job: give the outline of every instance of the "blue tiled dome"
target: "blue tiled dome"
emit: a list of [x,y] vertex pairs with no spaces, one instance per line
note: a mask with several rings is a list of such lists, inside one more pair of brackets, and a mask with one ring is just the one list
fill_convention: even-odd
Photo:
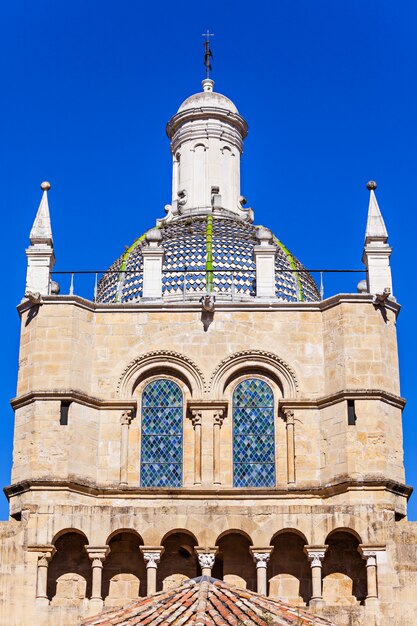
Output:
[[[252,248],[259,243],[256,238],[257,227],[240,219],[202,216],[198,217],[178,219],[160,226],[164,251],[163,276],[163,298],[168,301],[198,299],[210,288],[219,299],[246,301],[254,298],[256,287],[256,274]],[[142,248],[145,242],[145,235],[141,236],[113,264],[100,280],[98,287],[96,300],[103,303],[122,302],[136,302],[142,297]],[[299,262],[278,239],[274,237],[277,252],[275,265],[276,271],[276,295],[279,300],[291,302],[321,300],[315,281]],[[212,273],[207,263],[207,246],[208,224],[212,224],[212,246]]]

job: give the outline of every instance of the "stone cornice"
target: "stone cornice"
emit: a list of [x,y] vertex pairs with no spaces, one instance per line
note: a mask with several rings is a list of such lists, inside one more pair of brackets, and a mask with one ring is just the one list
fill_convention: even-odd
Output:
[[[74,305],[79,308],[99,313],[126,312],[165,312],[170,315],[174,312],[190,312],[195,311],[201,314],[201,303],[197,301],[183,302],[165,302],[161,301],[128,303],[97,303],[78,296],[63,295],[51,296],[42,297],[42,306],[54,305]],[[341,304],[368,304],[375,307],[373,294],[338,294],[322,301],[310,302],[283,302],[279,301],[264,303],[253,300],[246,302],[222,302],[219,297],[216,301],[216,311],[300,311],[304,312],[308,311],[319,312],[325,311]],[[398,315],[401,307],[397,302],[387,300],[384,307]],[[25,299],[16,307],[20,315],[33,306],[29,299]]]
[[299,398],[283,399],[278,402],[281,409],[324,408],[338,403],[344,400],[350,399],[357,400],[379,400],[398,408],[403,409],[406,403],[406,399],[381,389],[344,389],[328,395],[313,399],[305,398]]
[[348,492],[356,491],[385,491],[408,499],[413,491],[412,487],[396,481],[382,478],[365,476],[362,480],[337,479],[324,485],[292,486],[259,489],[219,488],[180,488],[176,489],[154,488],[149,488],[110,486],[105,488],[91,483],[60,480],[43,479],[22,481],[4,488],[3,490],[7,498],[23,495],[24,493],[41,491],[74,493],[94,497],[100,499],[130,499],[154,500],[156,495],[161,499],[171,499],[173,495],[177,501],[182,498],[186,500],[213,499],[222,499],[261,500],[265,498],[273,500],[316,499],[325,499]]
[[85,406],[101,409],[126,410],[136,410],[137,403],[133,400],[128,401],[119,399],[109,400],[100,399],[77,390],[35,390],[13,398],[10,402],[13,409],[17,409],[30,403],[37,400],[47,400],[74,401]]
[[[358,389],[354,390],[341,390],[332,394],[318,398],[293,398],[280,400],[279,405],[282,410],[293,409],[307,409],[324,408],[348,399],[365,400],[369,399],[381,401],[401,409],[405,406],[406,400],[400,396],[378,389]],[[74,401],[86,406],[101,409],[126,410],[136,410],[137,405],[136,401],[113,399],[100,399],[77,390],[39,390],[29,392],[16,397],[11,400],[11,405],[15,410],[37,400],[49,400]],[[227,408],[227,402],[207,399],[197,399],[188,401],[188,408],[193,409],[214,410],[220,408]]]
[[173,139],[176,132],[186,123],[191,121],[194,123],[203,120],[217,121],[226,123],[238,130],[242,139],[246,137],[248,130],[248,125],[241,115],[220,107],[211,107],[204,106],[193,109],[186,109],[174,115],[167,124],[166,131],[169,138]]

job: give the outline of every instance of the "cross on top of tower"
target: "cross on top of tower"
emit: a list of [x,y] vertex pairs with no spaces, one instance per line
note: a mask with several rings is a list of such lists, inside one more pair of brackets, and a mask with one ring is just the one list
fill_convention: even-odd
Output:
[[210,37],[213,37],[214,35],[212,32],[211,34],[208,28],[206,33],[202,34],[202,36],[206,38],[205,42],[204,43],[205,47],[204,64],[206,68],[206,79],[210,78],[210,73],[212,69],[211,64],[211,60],[213,57],[210,47]]

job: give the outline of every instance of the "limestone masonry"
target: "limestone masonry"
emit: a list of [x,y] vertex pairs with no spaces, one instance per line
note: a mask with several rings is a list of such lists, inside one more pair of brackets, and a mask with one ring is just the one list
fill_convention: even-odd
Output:
[[17,393],[13,401],[15,424],[12,482],[5,490],[10,503],[10,521],[0,523],[0,625],[9,626],[77,625],[87,617],[204,575],[277,599],[341,626],[413,626],[417,609],[417,524],[407,522],[407,501],[411,492],[404,479],[401,417],[405,401],[400,394],[396,325],[399,308],[393,294],[388,236],[375,195],[375,182],[367,183],[370,195],[363,259],[368,278],[358,284],[358,293],[340,294],[323,300],[312,276],[268,228],[253,225],[254,213],[240,193],[240,158],[248,126],[230,99],[213,91],[214,81],[205,79],[202,92],[187,98],[167,125],[173,161],[173,195],[164,217],[125,251],[99,281],[93,301],[61,293],[51,274],[55,260],[48,202],[49,183],[42,183],[43,195],[30,236],[25,296],[18,307],[22,322]]

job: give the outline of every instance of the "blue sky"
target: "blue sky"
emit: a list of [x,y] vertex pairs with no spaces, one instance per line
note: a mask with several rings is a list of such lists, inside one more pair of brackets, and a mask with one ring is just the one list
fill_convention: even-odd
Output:
[[[402,391],[408,402],[404,415],[405,453],[407,483],[417,485],[415,356],[416,342],[413,283],[415,278],[417,137],[417,46],[416,42],[417,6],[414,0],[305,0],[180,2],[127,0],[70,0],[13,0],[0,6],[0,66],[3,88],[1,102],[1,170],[3,301],[1,309],[2,353],[0,485],[10,483],[13,416],[8,400],[15,395],[18,355],[19,320],[15,308],[24,293],[27,239],[40,199],[39,183],[46,179],[52,183],[50,198],[57,269],[104,269],[142,232],[152,226],[170,200],[170,152],[163,127],[185,97],[197,91],[204,76],[202,34],[209,27],[215,34],[213,44],[215,89],[232,98],[250,126],[242,164],[242,191],[255,211],[256,222],[268,225],[307,267],[360,268],[368,199],[365,183],[371,178],[378,182],[377,197],[386,222],[393,251],[392,260],[394,293],[403,307],[398,320]],[[358,275],[326,280],[326,295],[340,291],[355,291]],[[413,496],[409,508],[410,519],[417,519],[417,496]],[[0,496],[0,519],[7,519],[7,500]]]

